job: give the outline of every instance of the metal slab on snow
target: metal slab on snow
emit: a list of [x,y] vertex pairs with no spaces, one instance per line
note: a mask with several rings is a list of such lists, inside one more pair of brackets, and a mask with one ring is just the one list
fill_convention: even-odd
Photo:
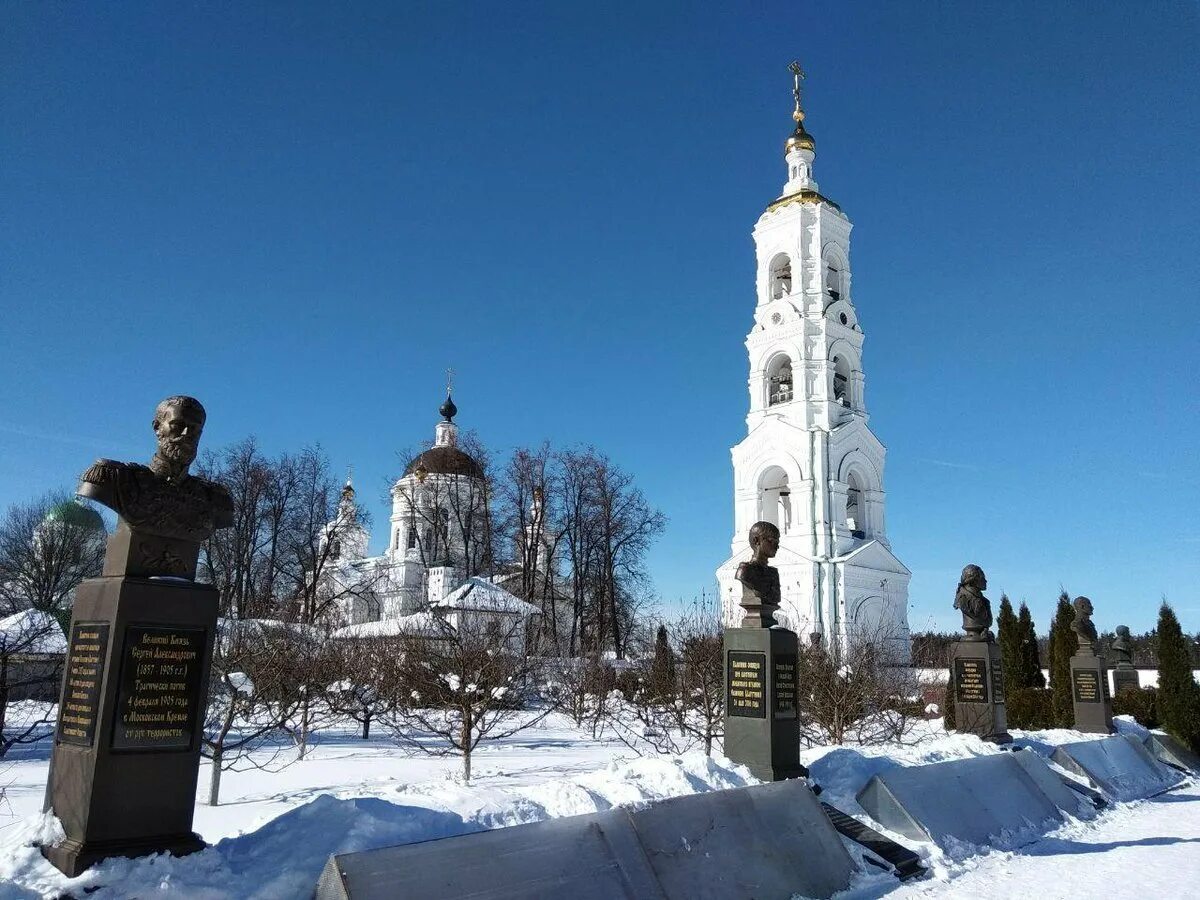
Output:
[[915,840],[931,841],[948,850],[956,841],[985,846],[999,844],[1009,848],[1033,841],[1064,819],[1064,812],[1076,814],[1081,804],[1066,788],[1044,790],[1049,783],[1042,775],[1032,776],[1028,773],[1046,765],[1035,753],[1018,759],[1019,751],[888,770],[873,777],[856,797],[860,805],[884,827]]
[[1149,752],[1159,761],[1179,769],[1185,770],[1194,775],[1200,776],[1200,755],[1193,752],[1172,736],[1164,733],[1152,732],[1145,739],[1144,744]]
[[1067,770],[1086,777],[1110,800],[1124,801],[1149,797],[1167,790],[1183,782],[1186,776],[1156,760],[1138,738],[1127,734],[1120,734],[1094,741],[1082,741],[1059,745],[1050,759]]

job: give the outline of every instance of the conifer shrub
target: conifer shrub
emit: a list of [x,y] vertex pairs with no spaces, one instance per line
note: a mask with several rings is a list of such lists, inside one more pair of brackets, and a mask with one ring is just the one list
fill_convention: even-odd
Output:
[[673,697],[676,691],[676,673],[674,653],[670,645],[666,626],[660,624],[656,635],[654,655],[650,671],[650,675],[648,688],[655,699]]
[[1070,626],[1075,617],[1069,596],[1065,590],[1059,596],[1050,636],[1050,689],[1053,693],[1054,719],[1057,727],[1069,728],[1074,727],[1074,712],[1071,688],[1070,659],[1078,651],[1078,638]]
[[1113,715],[1132,715],[1139,724],[1147,728],[1158,728],[1160,723],[1157,711],[1157,690],[1152,687],[1142,688],[1129,686],[1117,693],[1112,700]]
[[1007,724],[1011,727],[1027,730],[1039,730],[1055,727],[1056,719],[1053,692],[1047,688],[1021,687],[1006,693],[1006,704]]
[[1038,641],[1033,621],[1027,604],[1022,602],[1018,615],[1018,633],[1020,641],[1018,655],[1018,687],[1046,688],[1046,677],[1042,672]]
[[1160,608],[1157,629],[1159,668],[1157,701],[1156,710],[1165,730],[1194,750],[1200,751],[1200,688],[1192,673],[1188,642],[1172,609],[1165,601]]
[[997,642],[1001,650],[1004,679],[1006,690],[1011,690],[1020,687],[1020,637],[1018,629],[1018,620],[1008,597],[1002,594],[996,619],[997,631]]
[[945,730],[950,731],[956,729],[956,722],[954,696],[953,666],[951,664],[949,671],[942,703],[943,722]]

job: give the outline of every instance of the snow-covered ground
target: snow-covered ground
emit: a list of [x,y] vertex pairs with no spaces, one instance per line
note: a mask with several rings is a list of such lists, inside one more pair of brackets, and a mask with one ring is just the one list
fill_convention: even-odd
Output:
[[[638,757],[618,741],[594,740],[563,716],[549,716],[527,731],[476,752],[472,784],[458,782],[460,759],[406,756],[383,736],[364,742],[350,729],[321,732],[306,759],[269,771],[252,768],[223,775],[221,807],[196,806],[195,828],[214,846],[190,857],[111,860],[70,881],[43,861],[31,841],[51,833],[55,824],[39,815],[48,766],[48,743],[13,750],[0,766],[7,802],[0,815],[0,899],[60,896],[64,892],[106,900],[131,896],[228,900],[310,897],[317,874],[331,853],[389,845],[600,810],[755,782],[746,770],[718,756]],[[931,869],[931,878],[901,886],[888,876],[866,873],[846,897],[1067,897],[1100,890],[1108,897],[1200,898],[1200,785],[1194,782],[1160,798],[1112,807],[1086,823],[1072,820],[1034,844],[1009,852],[946,854],[933,845],[914,845]],[[853,797],[873,773],[898,765],[911,765],[1001,751],[975,739],[943,732],[937,722],[925,723],[905,746],[813,748],[802,755],[829,802],[854,815],[865,816]],[[1014,732],[1018,742],[1046,755],[1059,743],[1088,738],[1074,731]],[[209,772],[203,764],[197,798],[207,797]]]

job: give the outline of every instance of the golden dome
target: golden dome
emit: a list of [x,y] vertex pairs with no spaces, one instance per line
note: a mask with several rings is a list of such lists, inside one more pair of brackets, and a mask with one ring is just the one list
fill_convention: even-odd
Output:
[[785,143],[785,155],[795,149],[801,149],[811,151],[815,151],[815,139],[805,130],[802,119],[797,121],[796,128],[788,138]]

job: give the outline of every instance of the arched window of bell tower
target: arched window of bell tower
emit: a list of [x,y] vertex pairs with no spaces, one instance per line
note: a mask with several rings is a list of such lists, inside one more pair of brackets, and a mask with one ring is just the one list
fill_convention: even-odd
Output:
[[866,533],[866,519],[862,485],[857,474],[852,471],[847,476],[847,495],[845,517],[845,526],[855,538],[864,538]]
[[758,519],[776,525],[782,534],[786,534],[791,530],[793,519],[793,510],[787,473],[781,467],[771,466],[760,476],[758,494]]
[[785,253],[781,253],[772,258],[769,268],[769,297],[773,300],[790,295],[792,291],[792,271],[790,257]]
[[767,405],[772,406],[792,401],[794,395],[793,372],[790,358],[785,354],[780,354],[773,358],[768,366],[766,383],[767,387]]
[[843,353],[833,356],[833,397],[834,401],[845,407],[850,408],[854,406],[852,391],[852,369],[847,358]]
[[824,286],[827,297],[826,304],[832,304],[845,297],[845,289],[844,268],[837,256],[827,256],[824,261]]

